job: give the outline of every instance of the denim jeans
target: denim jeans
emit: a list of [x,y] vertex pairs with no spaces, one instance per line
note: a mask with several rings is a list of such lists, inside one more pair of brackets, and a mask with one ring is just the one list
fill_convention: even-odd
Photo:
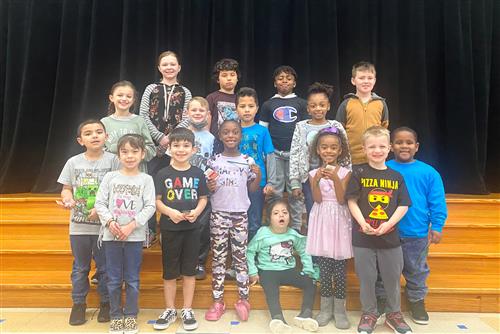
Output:
[[72,284],[72,299],[74,304],[81,304],[86,302],[86,297],[90,288],[88,276],[91,266],[91,260],[94,256],[97,270],[99,273],[99,281],[97,290],[100,296],[100,302],[109,302],[109,297],[107,287],[106,261],[105,259],[104,250],[97,247],[98,235],[70,235],[70,241],[73,258],[73,264],[71,276]]
[[[110,315],[111,319],[121,318],[123,316],[131,316],[136,317],[138,313],[139,281],[139,277],[142,260],[142,242],[106,241],[104,242],[108,274],[108,288],[110,300]],[[122,284],[124,280],[126,287],[126,300],[123,309],[121,305],[122,289]]]
[[[429,247],[428,236],[421,238],[401,238],[401,245],[403,253],[404,266],[403,267],[403,275],[406,281],[406,285],[405,290],[408,301],[413,302],[422,300],[426,297],[428,289],[426,285],[426,280],[430,272],[427,262],[428,245]],[[380,297],[385,298],[386,294],[384,287],[379,275],[376,286],[377,296]]]
[[262,223],[262,217],[264,204],[264,200],[263,187],[259,187],[257,191],[253,192],[248,191],[248,195],[251,203],[247,213],[248,213],[248,241],[250,241],[257,232],[257,230],[261,227]]

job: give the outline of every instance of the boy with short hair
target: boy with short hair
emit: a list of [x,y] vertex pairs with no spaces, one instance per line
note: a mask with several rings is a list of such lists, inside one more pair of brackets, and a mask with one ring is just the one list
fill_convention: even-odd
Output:
[[347,133],[352,161],[353,165],[361,164],[367,162],[366,156],[363,151],[361,140],[362,135],[365,130],[372,126],[381,126],[388,129],[389,121],[389,114],[387,105],[385,99],[372,92],[374,86],[376,81],[376,73],[375,66],[368,62],[363,61],[353,65],[351,82],[356,88],[356,94],[351,93],[344,96],[344,100],[340,105],[337,111],[336,118],[344,127]]
[[86,149],[84,153],[74,156],[67,161],[58,179],[58,183],[62,184],[61,200],[56,203],[67,209],[71,209],[69,232],[72,252],[74,258],[71,277],[72,283],[72,296],[73,304],[69,321],[69,325],[81,325],[85,323],[86,299],[89,289],[88,275],[90,270],[92,257],[94,257],[99,274],[98,291],[100,298],[100,310],[98,316],[98,322],[110,322],[110,308],[108,291],[106,285],[107,281],[106,266],[104,251],[97,244],[101,225],[94,206],[96,194],[104,176],[108,172],[119,169],[119,161],[116,155],[103,150],[107,136],[104,124],[100,120],[91,119],[81,123],[78,128],[77,135],[77,142]]
[[411,329],[405,321],[401,312],[400,299],[400,278],[403,268],[403,256],[399,238],[398,223],[407,211],[411,203],[404,180],[401,174],[386,166],[385,161],[390,149],[390,135],[388,130],[378,125],[367,129],[363,134],[362,141],[363,149],[367,157],[368,163],[354,166],[352,175],[347,187],[345,196],[353,218],[352,240],[355,263],[355,270],[360,283],[360,298],[363,312],[357,329],[358,333],[365,334],[371,334],[375,329],[378,317],[375,284],[377,280],[377,265],[380,270],[381,277],[387,292],[387,305],[386,324],[397,333],[406,334],[412,333]]
[[161,212],[160,225],[162,241],[163,277],[164,281],[164,294],[166,309],[155,322],[154,328],[160,330],[166,329],[176,321],[177,313],[175,309],[176,281],[179,275],[183,275],[183,292],[184,302],[181,314],[184,330],[195,330],[198,326],[192,307],[192,301],[194,296],[196,267],[198,263],[200,240],[200,228],[199,217],[207,203],[208,189],[206,185],[205,176],[201,169],[190,164],[190,160],[195,151],[195,135],[187,128],[176,128],[169,135],[169,147],[171,158],[170,166],[159,171],[155,178],[156,200],[157,209]]
[[[401,220],[399,224],[399,230],[404,262],[403,273],[406,283],[406,295],[409,302],[411,318],[416,324],[428,325],[429,317],[425,309],[424,299],[427,293],[426,279],[430,272],[427,262],[428,247],[432,243],[439,243],[442,237],[442,231],[447,215],[444,186],[440,175],[433,167],[414,158],[419,146],[417,133],[413,129],[406,127],[400,127],[392,131],[392,150],[394,154],[394,160],[387,161],[387,166],[397,171],[403,175],[409,193],[412,200],[412,204],[407,213]],[[385,304],[385,292],[383,288],[376,293],[383,300],[381,304]]]
[[266,162],[270,154],[274,152],[274,148],[272,142],[271,137],[267,128],[259,124],[255,124],[255,116],[258,110],[258,99],[256,91],[252,88],[246,87],[242,87],[237,93],[236,103],[237,107],[237,111],[242,129],[242,138],[240,144],[240,152],[253,158],[260,168],[262,175],[259,189],[253,192],[249,191],[250,206],[248,210],[248,240],[250,241],[257,232],[261,225],[264,202],[264,194],[271,190],[269,172],[266,179]]
[[307,102],[303,99],[299,97],[293,92],[297,81],[297,73],[291,66],[283,65],[275,69],[273,75],[274,87],[276,87],[277,93],[262,105],[260,112],[260,120],[259,124],[268,127],[275,151],[269,155],[268,164],[268,171],[274,170],[277,176],[268,182],[272,187],[272,191],[268,191],[269,197],[269,202],[272,203],[282,198],[285,188],[288,193],[288,199],[291,210],[291,227],[300,232],[302,221],[303,201],[298,197],[292,195],[291,183],[289,173],[289,160],[291,143],[297,122],[310,118],[307,112]]

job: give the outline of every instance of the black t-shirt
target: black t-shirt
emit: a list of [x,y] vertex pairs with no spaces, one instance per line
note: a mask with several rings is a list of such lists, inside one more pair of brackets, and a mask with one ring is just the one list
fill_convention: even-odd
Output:
[[[204,173],[199,167],[191,166],[188,170],[182,171],[176,170],[171,166],[167,166],[159,171],[155,178],[155,185],[156,195],[161,195],[162,202],[167,206],[182,212],[195,209],[198,203],[199,198],[208,195],[208,190]],[[177,231],[193,229],[199,226],[198,222],[191,223],[186,220],[182,221],[177,224],[173,223],[168,216],[162,214],[160,220],[160,229],[165,230]]]
[[262,104],[260,111],[260,120],[269,123],[268,128],[272,139],[273,145],[276,150],[285,151],[290,151],[291,142],[295,128],[297,122],[309,118],[307,112],[307,103],[304,99],[297,97],[286,98],[274,97]]
[[[384,170],[378,170],[373,168],[367,164],[353,166],[353,172],[348,184],[346,191],[346,199],[356,199],[360,209],[366,222],[370,224],[375,229],[388,220],[393,214],[398,206],[411,206],[411,201],[403,177],[400,173],[388,167]],[[362,232],[359,224],[353,218],[352,239],[353,246],[359,247],[380,249],[398,247],[400,243],[398,224],[389,232],[381,236],[368,235]]]

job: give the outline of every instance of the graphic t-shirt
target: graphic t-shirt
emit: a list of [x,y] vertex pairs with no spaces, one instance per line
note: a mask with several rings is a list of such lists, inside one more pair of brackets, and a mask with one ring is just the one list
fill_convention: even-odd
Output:
[[250,205],[250,201],[248,197],[248,190],[247,183],[255,179],[257,175],[251,171],[250,165],[255,164],[255,161],[250,157],[243,155],[232,157],[225,156],[221,154],[218,154],[208,161],[208,166],[218,174],[217,180],[216,191],[210,196],[212,211],[239,212],[247,212]]
[[291,94],[290,97],[281,97],[277,95],[265,102],[260,109],[260,120],[269,123],[268,127],[274,147],[278,150],[283,151],[290,151],[291,142],[296,123],[309,118],[307,111],[307,102],[303,99],[298,97],[294,94]]
[[219,91],[215,91],[207,96],[207,100],[209,104],[209,107],[212,119],[211,122],[210,132],[216,136],[217,136],[218,130],[220,126],[224,120],[238,120],[239,118],[236,112],[236,94],[229,94]]
[[191,165],[195,166],[199,168],[204,172],[207,168],[207,162],[209,158],[213,156],[214,144],[215,138],[210,132],[206,130],[200,131],[194,131],[195,139],[195,146],[197,150],[190,160]]
[[251,126],[242,128],[242,138],[240,144],[240,152],[253,158],[260,168],[262,177],[261,179],[260,186],[263,187],[266,185],[266,169],[265,160],[267,154],[274,152],[274,148],[272,142],[268,129],[258,124],[255,124]]
[[69,232],[70,235],[98,235],[101,224],[99,220],[93,221],[88,218],[89,213],[94,207],[97,192],[105,174],[119,168],[119,161],[116,155],[108,152],[103,152],[103,156],[99,159],[94,161],[87,160],[84,153],[74,156],[67,161],[58,179],[58,183],[73,187],[73,197],[76,203],[75,207],[71,210]]
[[[202,170],[192,165],[188,170],[182,171],[177,170],[171,166],[167,166],[159,171],[155,178],[155,183],[156,195],[162,195],[161,199],[164,204],[169,207],[177,210],[181,212],[188,211],[195,209],[198,203],[200,197],[208,195],[208,189],[206,183],[205,176]],[[162,214],[160,220],[160,229],[165,230],[177,231],[193,229],[199,227],[198,222],[191,223],[186,220],[182,221],[177,224],[173,223],[171,219],[167,216]]]
[[[353,167],[353,172],[346,191],[346,199],[356,199],[365,221],[375,229],[385,222],[391,217],[398,206],[411,206],[411,201],[404,180],[401,174],[390,168],[383,170],[378,170],[373,168],[367,164],[364,164]],[[397,224],[387,233],[381,236],[368,235],[362,232],[359,224],[353,218],[352,238],[353,246],[368,248],[392,248],[400,245],[399,233]]]

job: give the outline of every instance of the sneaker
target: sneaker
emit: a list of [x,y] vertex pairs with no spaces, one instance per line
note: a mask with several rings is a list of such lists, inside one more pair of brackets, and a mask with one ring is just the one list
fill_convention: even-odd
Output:
[[249,316],[250,308],[250,303],[245,299],[239,299],[234,305],[236,312],[241,321],[247,321]]
[[128,316],[129,317],[125,317],[124,321],[123,332],[125,334],[134,334],[138,333],[138,328],[137,319],[136,317]]
[[374,329],[376,328],[377,322],[377,315],[369,313],[362,313],[360,321],[358,325],[357,332],[359,334],[369,334],[373,333]]
[[110,303],[108,302],[103,302],[105,303],[100,303],[100,307],[97,319],[98,322],[102,323],[109,322],[110,320]]
[[269,324],[269,326],[271,333],[276,334],[285,334],[292,333],[292,328],[282,320],[280,319],[272,319]]
[[217,321],[221,318],[225,311],[225,304],[222,302],[214,302],[210,308],[209,308],[205,314],[205,319],[208,321]]
[[198,324],[194,316],[194,311],[190,308],[186,309],[182,309],[181,314],[183,325],[184,330],[189,331],[190,331],[194,330],[198,328]]
[[231,268],[232,269],[227,269],[225,275],[225,279],[228,280],[236,280],[236,272],[235,270]]
[[385,321],[385,317],[384,319],[387,300],[384,298],[377,298],[377,310],[378,316],[377,321],[377,325],[382,325]]
[[85,323],[86,321],[85,317],[86,309],[86,305],[87,304],[84,303],[80,304],[74,304],[72,307],[70,315],[69,324],[73,326],[81,325]]
[[203,280],[207,277],[206,276],[205,266],[201,264],[199,264],[198,266],[197,264],[195,278],[197,280]]
[[157,330],[163,330],[167,329],[170,325],[176,321],[177,317],[177,313],[175,309],[166,309],[159,317],[155,322],[152,327]]
[[294,317],[293,322],[293,324],[297,327],[301,328],[310,332],[315,332],[318,330],[319,326],[318,322],[314,319],[312,317],[312,311],[310,310],[302,310],[298,315]]
[[111,320],[109,328],[109,333],[112,334],[123,334],[124,328],[124,323],[123,318],[117,318]]
[[386,314],[386,322],[385,320],[386,325],[393,329],[394,333],[399,334],[411,334],[412,332],[411,328],[409,326],[405,321],[403,316],[401,312],[392,312]]
[[92,276],[90,280],[91,284],[96,285],[99,283],[99,273],[96,271],[93,276]]
[[417,324],[423,325],[427,325],[429,322],[429,316],[427,312],[426,312],[424,300],[423,299],[415,302],[409,302],[410,310],[410,314],[413,321]]

